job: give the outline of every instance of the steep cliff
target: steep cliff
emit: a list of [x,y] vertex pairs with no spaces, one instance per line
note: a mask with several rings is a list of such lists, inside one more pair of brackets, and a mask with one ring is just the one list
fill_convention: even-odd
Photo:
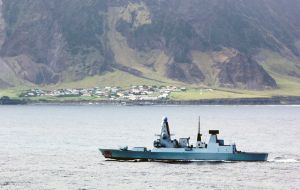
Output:
[[[300,45],[300,4],[298,0],[264,0],[242,1],[228,0],[221,1],[215,0],[163,0],[157,1],[135,0],[51,0],[0,0],[0,70],[0,87],[7,87],[26,84],[53,84],[81,80],[88,76],[103,75],[111,72],[120,71],[148,80],[177,81],[188,84],[230,87],[228,88],[263,89],[277,88],[276,82],[260,64],[256,58],[261,51],[267,50],[293,61],[295,65],[299,65]],[[300,78],[295,75],[290,77]]]

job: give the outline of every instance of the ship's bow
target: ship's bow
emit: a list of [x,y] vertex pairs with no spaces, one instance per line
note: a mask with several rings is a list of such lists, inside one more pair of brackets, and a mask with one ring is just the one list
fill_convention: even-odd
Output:
[[259,153],[245,152],[241,152],[239,153],[238,153],[234,155],[234,159],[232,160],[241,161],[266,161],[268,157],[268,153]]

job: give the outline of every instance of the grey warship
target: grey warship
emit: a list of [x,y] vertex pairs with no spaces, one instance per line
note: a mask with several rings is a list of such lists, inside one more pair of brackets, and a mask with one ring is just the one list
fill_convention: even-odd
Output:
[[153,142],[154,148],[149,150],[145,147],[134,147],[130,149],[128,147],[124,147],[119,149],[99,149],[102,154],[106,159],[125,160],[134,160],[157,161],[266,161],[269,153],[247,152],[238,151],[235,144],[227,145],[224,144],[224,140],[218,138],[219,130],[209,130],[210,137],[208,143],[203,142],[201,138],[203,136],[200,132],[200,119],[199,117],[197,140],[195,147],[189,143],[190,138],[186,138],[172,139],[169,126],[167,117],[164,117],[162,122],[161,131],[158,139]]

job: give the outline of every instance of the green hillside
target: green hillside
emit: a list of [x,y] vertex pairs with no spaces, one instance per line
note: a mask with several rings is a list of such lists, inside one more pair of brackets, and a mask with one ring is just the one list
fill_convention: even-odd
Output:
[[[163,0],[159,1],[133,0],[90,0],[86,1],[76,0],[3,0],[1,4],[0,19],[0,95],[16,96],[26,89],[36,88],[45,89],[87,88],[111,86],[117,86],[125,88],[136,85],[174,86],[187,88],[187,92],[172,92],[169,97],[173,99],[196,99],[286,96],[299,96],[300,64],[300,5],[297,0],[264,0],[243,1],[229,0],[224,1],[214,0]],[[202,89],[214,89],[208,91]]]

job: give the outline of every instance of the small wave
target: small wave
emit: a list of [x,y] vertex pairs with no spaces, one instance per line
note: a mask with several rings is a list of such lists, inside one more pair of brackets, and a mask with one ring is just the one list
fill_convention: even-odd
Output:
[[285,163],[300,163],[300,160],[291,158],[277,157],[273,158],[275,159],[269,159],[268,162],[272,162]]
[[0,187],[3,186],[15,185],[15,182],[13,181],[5,181],[4,183],[0,183]]

